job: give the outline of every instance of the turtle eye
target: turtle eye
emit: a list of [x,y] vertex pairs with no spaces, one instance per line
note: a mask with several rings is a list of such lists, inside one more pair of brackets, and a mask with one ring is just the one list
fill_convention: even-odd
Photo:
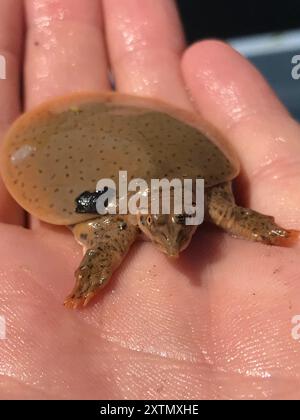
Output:
[[185,224],[186,218],[187,216],[183,214],[179,215],[176,215],[175,220],[177,224],[183,224],[181,225]]
[[148,226],[151,226],[152,224],[152,216],[150,215],[148,215],[146,221]]
[[142,216],[140,219],[141,224],[145,226],[151,226],[153,221],[151,216],[149,215],[147,216]]

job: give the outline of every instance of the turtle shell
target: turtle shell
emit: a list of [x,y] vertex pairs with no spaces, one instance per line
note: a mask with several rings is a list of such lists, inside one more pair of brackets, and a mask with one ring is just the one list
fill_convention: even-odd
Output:
[[102,94],[82,93],[52,100],[25,114],[16,121],[5,136],[0,155],[1,173],[5,184],[10,193],[23,208],[36,217],[46,222],[59,225],[70,225],[97,217],[97,215],[76,214],[76,199],[85,191],[95,191],[97,183],[100,179],[108,178],[114,180],[117,186],[121,169],[128,172],[128,179],[141,178],[148,182],[152,179],[187,179],[204,178],[206,188],[232,179],[239,173],[239,164],[233,152],[214,129],[194,115],[174,108],[166,104],[149,99],[112,93]]

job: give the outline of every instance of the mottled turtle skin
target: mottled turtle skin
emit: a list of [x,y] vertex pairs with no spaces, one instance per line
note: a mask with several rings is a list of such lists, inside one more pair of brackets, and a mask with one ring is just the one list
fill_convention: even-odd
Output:
[[76,284],[72,293],[65,301],[66,306],[72,308],[87,304],[91,299],[107,282],[141,232],[157,246],[170,256],[176,256],[188,245],[197,227],[185,225],[176,215],[146,215],[130,216],[113,215],[101,216],[97,214],[76,212],[76,199],[85,191],[94,192],[99,179],[112,178],[118,186],[119,171],[124,170],[128,171],[128,179],[141,178],[150,183],[150,179],[189,179],[204,178],[206,193],[205,199],[206,219],[236,236],[275,245],[286,245],[292,242],[296,236],[295,232],[280,228],[271,217],[236,206],[230,183],[239,174],[239,165],[234,153],[215,130],[193,115],[157,101],[114,93],[102,94],[83,93],[55,99],[20,117],[11,128],[5,137],[0,156],[1,173],[7,189],[19,204],[32,215],[43,221],[53,224],[70,226],[76,239],[84,248],[84,258],[76,273]]

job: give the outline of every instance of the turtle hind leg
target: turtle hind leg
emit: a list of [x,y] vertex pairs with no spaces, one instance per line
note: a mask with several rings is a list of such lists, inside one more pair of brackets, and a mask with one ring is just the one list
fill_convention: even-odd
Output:
[[299,240],[300,236],[298,231],[285,229],[277,225],[273,217],[261,214],[253,210],[237,206],[235,202],[231,187],[231,183],[226,183],[211,188],[207,191],[206,200],[206,209],[208,221],[209,220],[234,236],[253,241],[260,242],[271,245],[282,246],[293,246]]
[[138,234],[136,227],[127,225],[128,224],[117,216],[103,216],[103,217],[92,221],[79,224],[73,228],[74,235],[78,242],[83,246],[86,251],[83,259],[75,274],[76,281],[74,289],[64,302],[65,307],[75,309],[82,306],[86,306],[90,301],[109,281],[113,273],[121,263],[136,238]]

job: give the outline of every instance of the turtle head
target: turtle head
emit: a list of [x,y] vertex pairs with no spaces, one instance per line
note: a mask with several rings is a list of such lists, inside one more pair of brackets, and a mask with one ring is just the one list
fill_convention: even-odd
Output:
[[146,215],[138,215],[138,225],[140,229],[154,244],[158,248],[169,256],[174,257],[178,257],[179,253],[185,249],[189,244],[192,237],[196,230],[197,226],[192,225],[188,225],[185,223],[186,219],[186,215],[176,215],[172,214],[168,215],[153,215],[150,214]]

